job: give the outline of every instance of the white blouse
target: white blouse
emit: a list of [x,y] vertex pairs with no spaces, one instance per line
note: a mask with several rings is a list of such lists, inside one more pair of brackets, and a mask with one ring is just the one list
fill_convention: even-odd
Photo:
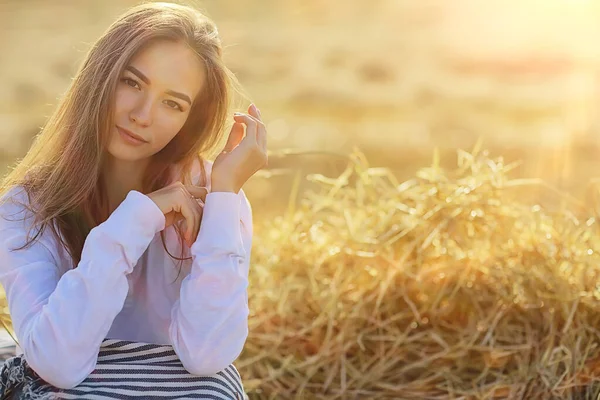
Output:
[[[164,249],[160,234],[165,228],[165,216],[151,199],[142,193],[132,190],[106,221],[91,230],[85,242],[80,262],[74,270],[65,248],[59,245],[48,227],[30,248],[13,252],[9,250],[24,245],[32,215],[22,207],[9,201],[0,207],[0,281],[6,292],[12,322],[20,348],[30,366],[46,381],[59,388],[72,388],[82,382],[95,368],[101,342],[106,338],[172,345],[185,368],[193,375],[211,375],[227,367],[240,355],[248,334],[248,298],[247,294],[249,263],[252,240],[252,209],[242,189],[237,193],[210,191],[211,162],[205,162],[209,183],[199,235],[190,249],[184,241],[184,256],[193,258],[181,262],[170,257]],[[165,232],[167,248],[172,255],[181,258],[181,246],[171,225]],[[5,196],[27,200],[25,191],[18,187],[10,190]],[[200,175],[198,162],[191,183],[198,184]]]

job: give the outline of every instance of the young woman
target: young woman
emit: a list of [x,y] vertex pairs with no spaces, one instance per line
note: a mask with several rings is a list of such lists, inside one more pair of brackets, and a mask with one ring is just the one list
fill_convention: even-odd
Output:
[[[0,229],[0,282],[5,289],[14,330],[23,354],[3,365],[2,384],[15,386],[14,368],[25,365],[19,384],[30,383],[29,392],[59,391],[80,398],[102,398],[99,389],[119,392],[119,398],[181,395],[185,398],[236,398],[243,392],[237,371],[231,365],[242,351],[248,332],[247,284],[252,237],[252,210],[241,187],[253,174],[267,164],[266,133],[259,110],[252,104],[246,113],[229,113],[235,77],[223,64],[221,43],[214,22],[190,7],[164,3],[151,3],[134,7],[116,20],[92,47],[61,102],[27,154],[3,180]],[[155,366],[159,378],[156,385],[145,378],[131,381],[135,374],[153,374],[131,367],[140,363]],[[130,364],[122,378],[103,374],[103,363]],[[226,140],[225,147],[212,164],[202,157]],[[176,382],[163,368],[178,364],[184,380]],[[127,380],[128,386],[110,386],[116,380]]]

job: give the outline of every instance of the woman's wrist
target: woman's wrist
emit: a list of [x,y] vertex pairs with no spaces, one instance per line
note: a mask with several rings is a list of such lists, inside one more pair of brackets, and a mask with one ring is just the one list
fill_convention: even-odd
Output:
[[218,181],[215,181],[211,182],[211,192],[229,192],[238,193],[240,188],[236,188],[236,187],[233,183],[229,182]]

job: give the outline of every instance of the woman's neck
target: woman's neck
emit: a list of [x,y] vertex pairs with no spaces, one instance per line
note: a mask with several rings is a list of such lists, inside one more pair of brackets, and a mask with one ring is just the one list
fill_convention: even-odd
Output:
[[148,164],[148,160],[138,160],[134,161],[122,160],[117,159],[109,155],[106,158],[103,167],[102,176],[104,180],[104,185],[106,192],[110,214],[115,210],[131,190],[142,191],[143,178],[145,170]]

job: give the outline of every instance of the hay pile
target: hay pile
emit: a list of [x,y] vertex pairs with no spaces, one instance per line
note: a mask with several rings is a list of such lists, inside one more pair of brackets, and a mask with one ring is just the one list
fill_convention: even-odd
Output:
[[352,163],[337,180],[317,175],[309,177],[323,189],[305,195],[300,205],[286,216],[257,225],[250,284],[251,332],[238,366],[251,398],[348,399],[392,398],[397,399],[593,399],[600,391],[600,236],[596,219],[573,214],[564,206],[557,212],[521,201],[515,188],[525,182],[509,179],[511,167],[475,149],[472,153],[459,151],[457,170],[446,171],[435,164],[418,172],[415,178],[399,185],[386,169],[370,168],[359,152],[352,155]]

